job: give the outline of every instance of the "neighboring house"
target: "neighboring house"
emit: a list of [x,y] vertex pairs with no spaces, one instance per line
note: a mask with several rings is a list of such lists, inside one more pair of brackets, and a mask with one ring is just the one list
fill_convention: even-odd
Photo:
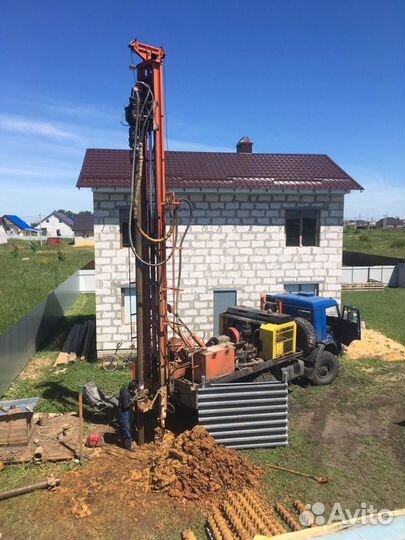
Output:
[[6,244],[8,240],[7,236],[6,231],[2,223],[2,218],[0,218],[0,245],[2,244]]
[[356,220],[348,220],[344,222],[344,226],[351,227],[355,229],[366,229],[375,228],[375,223],[374,221],[370,221],[358,219]]
[[381,229],[394,228],[403,228],[404,226],[403,220],[399,218],[395,217],[384,217],[376,222],[376,227]]
[[82,213],[74,217],[73,223],[74,241],[75,245],[78,245],[95,241],[94,240],[94,215],[89,213]]
[[49,237],[72,238],[74,235],[72,227],[73,227],[73,220],[68,217],[64,214],[60,212],[52,212],[38,223],[37,227],[41,232],[42,235]]
[[34,228],[16,215],[4,215],[2,219],[3,225],[9,237],[28,237],[37,236],[39,232],[38,230]]
[[[363,188],[326,155],[270,154],[254,154],[251,141],[242,138],[235,153],[193,152],[166,152],[167,188],[176,192],[178,197],[187,197],[193,204],[193,222],[182,249],[182,293],[180,299],[180,317],[207,340],[217,329],[218,314],[232,304],[259,306],[260,292],[311,291],[340,300],[341,282],[344,194]],[[128,218],[131,164],[129,151],[87,149],[77,186],[81,188],[92,188],[94,201],[97,337],[98,352],[114,348],[116,341],[123,341],[125,346],[129,346],[131,334],[131,310],[135,312],[135,289],[129,285],[135,275],[135,263],[128,246]],[[183,220],[179,233],[186,228]]]

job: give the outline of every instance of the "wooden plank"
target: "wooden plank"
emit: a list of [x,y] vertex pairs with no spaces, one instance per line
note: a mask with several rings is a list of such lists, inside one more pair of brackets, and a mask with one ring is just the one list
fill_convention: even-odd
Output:
[[[40,445],[43,449],[43,461],[61,461],[73,459],[77,456],[78,449],[77,446],[79,431],[79,417],[71,415],[61,415],[48,419],[47,425],[41,426],[37,423],[33,423],[31,436],[27,445],[20,444],[12,446],[0,446],[0,461],[7,463],[23,463],[32,461],[36,446],[33,441],[38,439]],[[63,435],[64,427],[68,426],[68,431],[65,430],[66,435]]]
[[73,363],[73,362],[77,361],[77,354],[75,352],[71,352],[68,359],[69,363]]
[[60,352],[58,356],[53,365],[54,367],[58,365],[64,364],[68,364],[69,362],[69,358],[70,354],[66,352]]

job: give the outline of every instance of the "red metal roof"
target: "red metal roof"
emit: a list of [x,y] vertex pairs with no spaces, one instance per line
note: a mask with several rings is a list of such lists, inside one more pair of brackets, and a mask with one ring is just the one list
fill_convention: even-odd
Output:
[[[314,154],[250,154],[203,152],[186,152],[166,151],[167,183],[168,188],[235,189],[309,190],[321,191],[328,190],[359,190],[364,189],[359,184],[326,155]],[[131,171],[130,150],[117,150],[87,149],[77,184],[78,188],[129,188]]]

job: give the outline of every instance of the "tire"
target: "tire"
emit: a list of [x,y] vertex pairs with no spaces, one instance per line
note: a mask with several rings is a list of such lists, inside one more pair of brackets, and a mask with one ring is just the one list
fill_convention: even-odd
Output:
[[270,371],[266,371],[259,374],[255,377],[253,378],[251,382],[264,382],[277,381],[277,379]]
[[109,372],[113,372],[117,369],[119,364],[119,360],[117,356],[113,355],[105,357],[102,361],[102,365],[103,369]]
[[339,368],[337,356],[332,353],[328,351],[324,351],[319,354],[315,361],[312,373],[309,378],[312,383],[317,386],[322,385],[328,385],[332,383],[336,378],[338,374]]
[[309,355],[315,348],[317,343],[316,333],[314,327],[310,322],[305,319],[299,317],[294,319],[297,326],[297,349],[302,351],[305,356]]

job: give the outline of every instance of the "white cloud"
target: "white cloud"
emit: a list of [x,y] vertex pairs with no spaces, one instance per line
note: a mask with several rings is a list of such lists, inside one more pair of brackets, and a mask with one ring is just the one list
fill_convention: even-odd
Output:
[[30,169],[21,168],[9,167],[2,167],[4,166],[0,167],[0,176],[7,176],[5,177],[12,176],[35,176],[40,175],[40,171],[33,171],[30,167]]
[[32,120],[16,116],[0,115],[0,129],[6,131],[41,136],[45,137],[65,139],[75,140],[79,141],[81,139],[78,135],[60,127],[53,123],[41,120]]

